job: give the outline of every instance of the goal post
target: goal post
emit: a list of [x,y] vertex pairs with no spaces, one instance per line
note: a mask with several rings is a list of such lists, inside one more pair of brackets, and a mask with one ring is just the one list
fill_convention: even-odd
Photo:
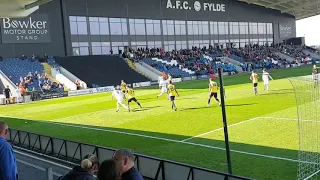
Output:
[[290,78],[289,79],[293,87],[296,100],[297,107],[299,138],[299,147],[298,160],[299,158],[297,177],[298,180],[320,180],[320,101],[319,103],[320,95],[319,90],[320,88],[317,81],[316,81],[311,74],[310,76],[306,76]]

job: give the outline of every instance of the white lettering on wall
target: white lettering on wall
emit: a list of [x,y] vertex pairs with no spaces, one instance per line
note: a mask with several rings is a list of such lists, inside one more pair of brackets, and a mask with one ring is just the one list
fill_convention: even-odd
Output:
[[12,20],[9,18],[4,18],[3,21],[3,28],[6,29],[13,28],[28,29],[26,28],[35,29],[45,29],[46,27],[47,21],[33,21],[31,16],[28,20]]
[[202,3],[198,2],[200,1],[195,1],[192,3],[193,5],[193,7],[190,7],[189,5],[190,3],[187,1],[181,1],[177,0],[175,1],[167,0],[166,7],[168,9],[176,9],[187,10],[204,11],[221,12],[226,12],[226,5],[224,4],[218,4],[206,2]]

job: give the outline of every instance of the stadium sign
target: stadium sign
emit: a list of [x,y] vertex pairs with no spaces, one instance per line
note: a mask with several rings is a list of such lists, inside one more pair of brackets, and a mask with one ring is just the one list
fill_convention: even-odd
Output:
[[102,87],[94,88],[86,89],[78,90],[70,91],[68,92],[68,96],[74,96],[83,95],[92,94],[105,92],[109,92],[114,90],[114,87],[112,86],[108,86],[106,87]]
[[192,80],[192,77],[185,77],[184,76],[183,81],[188,81]]
[[206,79],[210,78],[210,75],[202,75],[198,76],[198,79]]
[[133,87],[135,88],[142,87],[146,87],[151,86],[151,82],[149,81],[147,82],[145,82],[133,83]]
[[292,36],[293,32],[293,26],[289,24],[279,24],[279,30],[280,38],[287,38]]
[[81,95],[92,94],[93,90],[92,92],[92,89],[84,89],[82,90],[78,90],[70,91],[68,92],[68,96],[76,96]]
[[108,87],[103,87],[93,88],[92,91],[93,89],[92,93],[96,93],[109,92],[114,90],[115,89],[114,86],[106,86]]
[[167,0],[166,7],[168,9],[172,9],[189,10],[193,10],[198,12],[201,11],[221,12],[225,12],[226,10],[226,5],[224,4],[217,4],[210,2],[204,2],[202,3],[198,1],[193,1],[195,2],[191,3],[187,1],[183,1],[175,0],[177,1],[171,0]]
[[173,77],[172,82],[177,83],[177,82],[181,82],[183,80],[180,78],[174,78]]
[[68,96],[68,92],[60,92],[58,93],[54,93],[40,94],[40,100],[51,99],[55,98],[66,97]]
[[2,43],[50,43],[51,41],[50,28],[49,24],[48,17],[47,15],[36,15],[38,16],[34,16],[25,18],[5,18],[1,19],[1,29]]

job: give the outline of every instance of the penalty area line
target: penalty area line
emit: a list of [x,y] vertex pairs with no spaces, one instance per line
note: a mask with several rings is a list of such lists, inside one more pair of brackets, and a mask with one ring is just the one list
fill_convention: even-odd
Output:
[[[201,137],[206,135],[211,134],[218,131],[225,129],[223,128],[224,127],[220,128],[207,132],[191,137],[183,140],[180,142],[185,142],[191,140],[195,138]],[[257,118],[254,118],[247,120],[237,123],[233,124],[228,126],[228,128],[231,127],[246,123],[252,121],[259,119],[259,117],[255,117]]]
[[[214,146],[196,143],[188,142],[182,142],[181,140],[177,140],[152,136],[134,133],[126,132],[121,131],[104,129],[78,125],[66,124],[54,122],[43,121],[33,120],[35,122],[46,124],[51,124],[63,126],[70,127],[85,129],[99,131],[113,133],[118,134],[122,134],[132,136],[154,139],[170,142],[178,143],[195,146],[213,149],[225,151],[227,149],[220,147]],[[298,163],[300,162],[312,164],[317,164],[313,162],[301,161],[300,161],[296,159],[287,158],[262,154],[255,153],[237,150],[231,149],[230,151],[235,153],[247,155],[255,156],[272,159],[281,160],[285,161]],[[14,118],[16,117],[8,116],[1,116],[4,117],[9,117]]]
[[[66,124],[53,122],[37,121],[35,122],[37,122],[45,124],[51,124],[63,126],[67,127],[71,127],[85,129],[99,131],[126,135],[140,137],[152,139],[155,139],[169,142],[178,143],[195,146],[213,149],[225,151],[225,148],[214,146],[196,143],[188,142],[182,142],[181,140],[177,140],[165,138],[158,137],[140,134],[127,132],[112,130],[97,128],[90,127],[78,125]],[[298,159],[293,159],[275,156],[261,154],[243,151],[231,149],[230,151],[235,153],[247,155],[255,156],[272,159],[281,160],[298,163],[303,161],[296,160]],[[304,162],[307,163],[314,163],[312,162]]]

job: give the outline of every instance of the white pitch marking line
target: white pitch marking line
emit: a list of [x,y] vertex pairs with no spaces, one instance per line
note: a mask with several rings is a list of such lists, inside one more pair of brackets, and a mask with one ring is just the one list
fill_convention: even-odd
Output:
[[[202,147],[225,151],[225,148],[201,144],[188,142],[182,142],[178,140],[169,139],[165,138],[158,137],[145,135],[133,133],[105,129],[95,128],[83,126],[66,124],[52,122],[36,121],[38,122],[46,124],[52,124],[64,126],[71,127],[86,129],[100,131],[114,133],[127,135],[134,136],[142,137],[147,138],[161,140],[171,142],[184,144]],[[301,161],[294,159],[280,157],[276,156],[272,156],[261,154],[254,153],[242,151],[234,150],[230,149],[232,150],[229,151],[241,154],[256,156],[273,159],[289,161],[290,162],[301,162]],[[308,163],[313,163],[311,162],[305,162]]]
[[[105,129],[95,128],[83,126],[74,125],[66,124],[51,122],[41,122],[43,123],[54,124],[64,126],[74,127],[78,128],[94,130],[99,131],[109,132],[113,133],[129,135],[134,136],[143,137],[152,139],[156,139],[171,142],[180,143],[190,145],[197,146],[214,149],[221,150],[225,151],[225,148],[201,144],[188,142],[182,142],[178,140],[169,139],[165,138],[158,137],[145,135],[133,133]],[[285,158],[276,156],[272,156],[268,155],[254,153],[242,151],[234,150],[230,149],[232,150],[229,151],[241,154],[256,156],[268,158],[272,159],[283,160],[293,162],[303,162],[305,161],[300,161],[295,159]],[[312,163],[314,162],[304,162],[306,163]]]
[[[188,138],[181,141],[181,142],[185,142],[193,139],[198,137],[202,137],[202,136],[210,134],[224,129],[223,127],[221,128],[220,128],[204,133]],[[259,117],[255,117],[257,118],[253,118],[248,120],[233,124],[228,126],[228,128],[242,124],[247,123],[251,121],[253,121],[261,118]]]
[[311,178],[315,175],[319,173],[320,171],[319,169],[318,171],[312,174],[303,180],[307,180]]
[[[100,131],[113,133],[129,135],[134,136],[143,137],[152,139],[156,139],[165,141],[178,143],[196,146],[208,148],[225,151],[225,148],[201,144],[188,142],[182,142],[178,140],[169,139],[165,138],[158,137],[145,135],[133,133],[105,129],[95,128],[77,125],[65,124],[53,122],[49,122],[33,120],[34,121],[41,123],[48,124],[52,124],[64,126],[71,127],[86,129]],[[289,161],[290,162],[294,162],[299,163],[297,162],[310,163],[315,163],[313,162],[299,161],[299,160],[287,158],[280,157],[276,156],[272,156],[261,154],[254,153],[242,151],[234,150],[230,149],[232,150],[229,151],[241,154],[249,155],[267,158],[281,160]],[[8,116],[1,116],[4,117],[10,117]],[[13,117],[11,116],[11,118],[15,118]]]

